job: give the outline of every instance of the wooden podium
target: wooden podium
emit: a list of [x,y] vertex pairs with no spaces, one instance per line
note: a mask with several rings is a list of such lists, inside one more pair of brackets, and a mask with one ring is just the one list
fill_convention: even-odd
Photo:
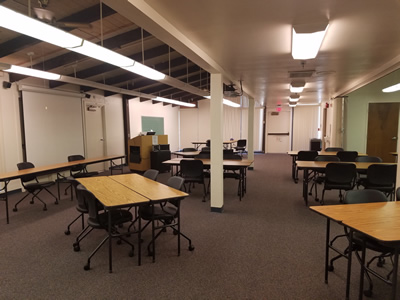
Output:
[[138,136],[129,140],[128,143],[129,152],[128,155],[128,164],[130,169],[138,171],[145,171],[151,168],[151,159],[150,154],[152,150],[152,146],[162,144],[168,144],[168,135],[147,135],[145,136]]

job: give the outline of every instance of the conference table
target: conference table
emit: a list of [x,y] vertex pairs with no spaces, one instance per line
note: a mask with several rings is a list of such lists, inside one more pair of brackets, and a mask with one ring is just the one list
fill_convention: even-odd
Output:
[[175,151],[171,152],[171,153],[177,156],[181,156],[187,158],[192,158],[200,154],[200,151],[186,151],[188,152],[180,151]]
[[[292,160],[292,178],[295,183],[299,182],[298,181],[298,179],[296,176],[296,163],[298,156],[298,152],[300,151],[288,151],[287,154],[291,156]],[[324,155],[335,156],[337,155],[337,151],[318,151],[318,155]],[[360,153],[357,155],[362,156],[366,156],[366,154],[364,153]]]
[[19,179],[25,175],[32,175],[39,176],[52,174],[57,173],[57,178],[58,198],[55,203],[58,204],[58,199],[60,199],[60,187],[59,185],[63,178],[66,178],[60,173],[65,171],[69,171],[72,167],[80,165],[88,165],[103,162],[110,161],[112,165],[110,169],[112,174],[113,169],[115,169],[115,165],[113,161],[114,160],[120,159],[122,167],[125,155],[111,155],[109,156],[105,156],[94,158],[88,158],[83,160],[79,160],[54,164],[27,169],[8,172],[0,173],[0,181],[4,184],[3,188],[0,188],[0,192],[3,192],[6,204],[6,214],[7,224],[9,224],[8,199],[8,193],[7,186],[11,180]]
[[[224,148],[229,148],[231,149],[234,143],[237,143],[237,140],[228,140],[230,141],[225,141],[223,142]],[[198,141],[193,141],[195,142],[191,142],[197,150],[202,145],[206,145],[207,143],[208,142]]]
[[[223,159],[223,167],[234,167],[239,169],[239,184],[241,188],[241,192],[239,195],[240,201],[246,192],[247,182],[247,169],[255,160],[243,159],[239,160],[235,160]],[[211,159],[199,158],[175,158],[163,162],[163,164],[171,165],[171,176],[179,173],[180,161],[184,159],[192,159],[201,160],[206,168],[211,166]],[[173,171],[175,167],[175,172]]]
[[[119,175],[81,178],[77,179],[86,189],[93,193],[103,206],[106,211],[124,208],[129,208],[142,205],[153,204],[170,199],[183,198],[188,196],[188,194],[153,180],[147,178],[138,174],[123,174]],[[109,256],[109,272],[112,273],[112,239],[113,235],[111,226],[112,222],[111,218],[111,214],[108,214]],[[141,221],[138,217],[138,265],[141,265]],[[155,253],[155,243],[153,243],[153,262]],[[178,247],[180,247],[180,234],[178,237]],[[152,239],[154,239],[154,230],[152,230]],[[153,221],[151,226],[154,226]]]
[[[393,274],[391,282],[392,286],[391,299],[396,299],[397,291],[398,261],[400,249],[400,202],[380,202],[376,203],[351,204],[339,205],[311,206],[311,210],[327,218],[326,232],[325,255],[325,283],[328,283],[328,273],[330,241],[330,222],[331,220],[349,228],[349,243],[348,264],[346,286],[346,299],[349,299],[352,252],[352,240],[354,232],[358,232],[366,235],[385,245],[394,249]],[[363,299],[363,292],[365,253],[365,244],[362,250],[363,263],[361,264],[359,294],[359,299]]]
[[[296,161],[297,168],[300,170],[303,170],[303,197],[306,205],[308,206],[308,184],[310,180],[312,172],[323,170],[325,169],[327,164],[333,162],[327,161]],[[367,170],[370,165],[375,164],[397,164],[395,163],[387,163],[381,162],[383,163],[371,162],[341,162],[344,163],[351,163],[356,165],[356,170]],[[342,163],[340,162],[334,162],[337,163]]]

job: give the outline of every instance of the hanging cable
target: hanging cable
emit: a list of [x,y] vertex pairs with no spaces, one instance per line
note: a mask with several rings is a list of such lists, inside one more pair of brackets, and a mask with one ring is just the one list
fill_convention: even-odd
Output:
[[101,38],[101,45],[103,48],[103,18],[102,15],[103,17],[103,12],[102,8],[103,10],[102,0],[100,0],[100,28],[101,32],[100,30]]

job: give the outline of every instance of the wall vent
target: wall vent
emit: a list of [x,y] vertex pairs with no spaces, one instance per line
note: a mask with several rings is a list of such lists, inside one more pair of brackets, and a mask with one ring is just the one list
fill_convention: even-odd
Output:
[[279,112],[271,112],[271,116],[275,116],[279,115]]
[[293,71],[289,72],[289,78],[307,78],[312,76],[315,71],[316,70],[305,70],[301,71]]

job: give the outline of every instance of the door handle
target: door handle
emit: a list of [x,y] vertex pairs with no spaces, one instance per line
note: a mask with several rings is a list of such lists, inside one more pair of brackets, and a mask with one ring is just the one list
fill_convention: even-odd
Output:
[[104,141],[103,137],[102,139],[101,137],[100,141]]
[[393,138],[392,136],[392,140],[397,140],[397,137],[395,135]]

